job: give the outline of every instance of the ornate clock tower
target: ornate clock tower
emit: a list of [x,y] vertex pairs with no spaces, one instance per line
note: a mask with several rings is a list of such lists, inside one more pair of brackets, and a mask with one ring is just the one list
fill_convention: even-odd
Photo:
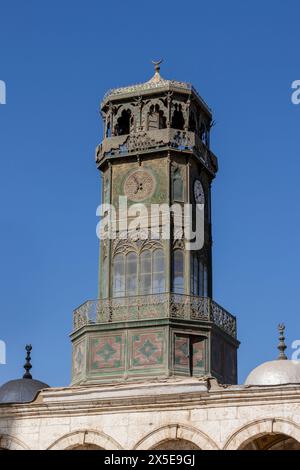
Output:
[[[212,115],[208,106],[190,84],[161,78],[159,63],[155,63],[155,75],[146,83],[107,91],[100,108],[104,124],[104,138],[96,150],[96,163],[102,177],[102,202],[115,208],[116,228],[114,236],[100,239],[99,299],[84,303],[74,311],[74,327],[71,337],[73,345],[73,363],[72,384],[131,381],[182,376],[214,376],[222,383],[235,384],[237,379],[236,351],[239,343],[236,338],[236,318],[212,300],[211,183],[217,171],[217,159],[210,149],[210,130],[212,126]],[[152,206],[164,208],[176,205],[184,210],[188,205],[192,208],[192,223],[194,228],[198,204],[204,212],[203,245],[194,247],[185,239],[183,229],[174,223],[174,212],[170,214],[169,237],[163,237],[164,223],[159,217],[154,236],[147,217],[141,218],[144,222],[137,226],[132,225],[134,208],[138,202],[150,212]],[[121,207],[126,196],[127,207]]]

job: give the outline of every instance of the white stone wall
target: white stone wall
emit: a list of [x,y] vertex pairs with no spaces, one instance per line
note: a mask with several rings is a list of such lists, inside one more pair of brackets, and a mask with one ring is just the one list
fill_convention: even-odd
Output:
[[300,442],[300,386],[248,387],[218,387],[214,381],[201,382],[194,379],[161,383],[110,386],[78,387],[59,389],[50,389],[43,391],[33,403],[21,405],[0,405],[0,447],[14,449],[65,449],[82,445],[95,445],[107,450],[124,449],[150,449],[162,445],[164,441],[180,439],[192,443],[191,448],[197,447],[204,450],[225,449],[237,449],[259,436],[273,434],[284,434]]

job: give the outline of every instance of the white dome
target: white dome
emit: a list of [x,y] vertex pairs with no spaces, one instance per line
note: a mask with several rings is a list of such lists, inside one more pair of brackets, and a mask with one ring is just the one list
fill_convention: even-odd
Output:
[[263,363],[251,371],[246,380],[244,385],[271,385],[294,384],[300,384],[300,361],[292,360],[274,360]]

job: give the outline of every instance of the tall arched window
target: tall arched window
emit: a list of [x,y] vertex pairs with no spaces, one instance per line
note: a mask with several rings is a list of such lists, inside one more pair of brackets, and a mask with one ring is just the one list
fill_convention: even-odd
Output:
[[129,252],[126,256],[119,254],[115,256],[113,264],[113,297],[117,297],[139,295],[145,295],[165,292],[165,261],[163,249],[156,249],[153,251],[146,248],[139,256],[133,251]]
[[122,254],[120,254],[115,256],[113,264],[113,296],[116,297],[121,297],[125,295],[125,256]]
[[191,258],[191,265],[190,269],[191,277],[191,294],[194,295],[199,295],[199,269],[199,264],[198,257],[194,255]]
[[176,168],[173,173],[172,178],[172,195],[173,201],[177,201],[182,202],[183,200],[183,181],[179,168]]
[[164,253],[162,249],[157,249],[152,252],[150,250],[146,250],[142,251],[140,258],[140,294],[161,293],[165,291],[165,278],[164,257]]
[[161,293],[165,292],[165,278],[164,257],[164,253],[162,249],[157,249],[153,252],[152,257],[152,293]]
[[190,284],[191,295],[195,295],[203,297],[208,297],[208,269],[206,263],[202,259],[197,256],[197,254],[193,254],[191,257],[191,264],[190,271],[191,275]]
[[189,121],[189,131],[194,132],[196,131],[196,123],[195,114],[193,112],[190,114]]
[[140,293],[144,295],[146,294],[150,294],[152,289],[151,288],[151,251],[149,250],[145,250],[141,252],[140,261]]
[[131,113],[131,112],[128,108],[127,110],[123,110],[120,117],[118,118],[116,127],[115,132],[116,135],[126,135],[130,133]]
[[181,250],[175,250],[173,254],[172,271],[172,290],[174,293],[183,294],[184,292],[184,258],[183,251]]
[[129,252],[126,256],[126,266],[125,277],[126,281],[125,286],[125,294],[128,295],[136,295],[137,291],[137,254],[134,252]]
[[204,265],[203,272],[203,296],[206,297],[208,296],[208,270],[206,265]]
[[174,112],[172,118],[171,127],[175,129],[182,130],[184,129],[184,117],[182,111],[182,106],[177,104],[175,104],[175,107]]
[[106,298],[107,296],[107,279],[108,263],[108,259],[106,255],[103,260],[102,276],[101,293],[102,298]]
[[166,117],[165,117],[163,112],[160,108],[158,104],[154,105],[151,105],[149,110],[148,119],[148,128],[149,130],[154,129],[162,129],[166,128]]
[[[204,264],[202,260],[200,260],[199,265],[199,269],[198,286],[198,294],[196,295],[203,296],[201,297],[205,296],[204,287]],[[194,256],[196,256],[195,254]]]
[[109,137],[107,138],[111,137],[111,132],[110,121],[107,122],[106,131],[106,137]]

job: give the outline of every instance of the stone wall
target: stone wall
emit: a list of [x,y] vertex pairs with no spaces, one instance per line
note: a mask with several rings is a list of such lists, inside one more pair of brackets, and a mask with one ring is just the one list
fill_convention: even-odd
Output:
[[300,386],[293,385],[261,387],[232,386],[227,388],[218,386],[215,380],[200,380],[192,379],[170,380],[158,382],[49,389],[42,391],[33,403],[18,405],[0,405],[0,448],[11,449],[63,449],[82,448],[89,449],[98,448],[110,450],[121,449],[170,449],[174,448],[211,450],[249,448],[258,449],[269,444],[281,449],[288,445],[298,449],[300,440]]

